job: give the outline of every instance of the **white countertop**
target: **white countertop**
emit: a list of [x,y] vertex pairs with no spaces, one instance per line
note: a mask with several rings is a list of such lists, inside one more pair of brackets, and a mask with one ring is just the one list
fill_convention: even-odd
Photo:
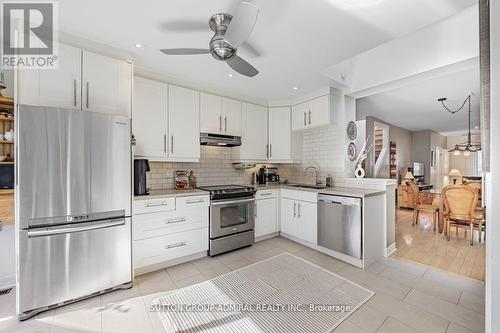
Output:
[[382,190],[370,189],[355,188],[347,187],[328,187],[319,189],[313,188],[302,187],[292,186],[289,184],[269,184],[267,185],[256,185],[257,190],[270,189],[287,189],[303,191],[314,192],[321,194],[325,194],[363,198],[383,194],[387,191]]
[[[265,185],[248,185],[253,186],[258,190],[271,189],[287,189],[300,191],[313,192],[320,194],[326,194],[362,198],[385,194],[384,190],[367,189],[346,187],[329,187],[320,189],[303,187],[292,186],[289,184],[269,184]],[[138,196],[134,196],[134,200],[146,200],[152,198],[183,197],[187,196],[210,195],[207,191],[196,189],[179,190],[173,189],[163,189],[161,190],[150,190],[150,195]]]
[[178,197],[205,195],[209,196],[209,192],[203,190],[195,189],[178,190],[174,189],[163,189],[161,190],[150,190],[148,195],[134,196],[134,200],[145,200],[153,198],[157,198]]

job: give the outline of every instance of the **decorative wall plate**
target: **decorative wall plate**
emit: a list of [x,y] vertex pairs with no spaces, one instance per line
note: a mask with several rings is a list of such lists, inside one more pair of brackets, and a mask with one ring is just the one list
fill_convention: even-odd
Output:
[[347,129],[347,134],[350,140],[355,140],[357,136],[357,127],[354,121],[350,121],[348,124]]
[[347,154],[350,161],[354,161],[356,157],[356,145],[352,141],[348,146],[347,150]]

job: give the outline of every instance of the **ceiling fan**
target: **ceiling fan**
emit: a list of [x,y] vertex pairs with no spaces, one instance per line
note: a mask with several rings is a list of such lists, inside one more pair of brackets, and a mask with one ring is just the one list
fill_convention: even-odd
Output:
[[210,18],[208,23],[211,30],[214,31],[214,35],[210,41],[208,49],[194,48],[179,48],[161,49],[160,51],[167,55],[188,55],[211,54],[215,59],[226,62],[229,66],[237,72],[246,76],[253,77],[260,72],[246,61],[237,55],[237,48],[247,40],[251,33],[256,22],[259,10],[257,6],[248,2],[241,2],[234,17],[230,14],[224,13],[215,14]]

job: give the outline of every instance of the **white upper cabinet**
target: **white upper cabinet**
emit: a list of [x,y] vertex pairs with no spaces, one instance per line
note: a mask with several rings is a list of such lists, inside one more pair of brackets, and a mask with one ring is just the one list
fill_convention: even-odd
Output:
[[332,111],[331,95],[323,95],[325,96],[318,97],[303,103],[298,104],[292,107],[292,130],[298,130],[322,126],[328,125],[331,123]]
[[66,45],[60,43],[59,48],[58,69],[34,69],[18,70],[19,81],[18,88],[17,104],[21,104],[76,109],[81,109],[81,61],[82,53],[81,49]]
[[200,132],[205,133],[222,133],[223,128],[222,111],[222,97],[214,95],[201,92],[200,95],[200,117],[201,121],[200,126]]
[[242,136],[242,103],[236,100],[205,93],[200,93],[200,100],[201,120],[200,129],[202,133],[208,133],[238,136]]
[[83,53],[83,77],[82,82],[83,86],[82,103],[83,109],[103,113],[126,116],[130,117],[131,111],[132,64],[86,51],[85,51]]
[[269,108],[269,160],[277,162],[282,161],[288,161],[292,159],[291,152],[291,140],[292,136],[291,129],[291,111],[289,107],[278,107],[276,108]]
[[222,100],[222,134],[237,136],[242,136],[242,103],[236,100],[231,99],[223,97]]
[[58,69],[32,70],[20,70],[19,75],[17,103],[32,105],[86,110],[129,117],[131,116],[132,72],[132,65],[127,62],[92,53],[67,45],[59,44]]
[[305,128],[307,125],[307,115],[309,108],[309,104],[310,103],[306,102],[304,103],[298,104],[292,107],[292,130],[296,130]]
[[172,85],[169,85],[168,104],[169,133],[168,140],[168,156],[176,160],[193,161],[198,161],[200,156],[200,95],[198,91]]
[[259,162],[266,162],[268,158],[269,148],[267,134],[267,108],[265,107],[246,103],[242,103],[242,121],[241,138],[242,142],[240,147],[233,148],[233,160]]
[[134,152],[135,156],[142,156],[152,158],[167,158],[167,152],[166,142],[167,134],[167,85],[163,83],[135,76],[134,79],[134,88],[133,127],[133,131],[136,141]]

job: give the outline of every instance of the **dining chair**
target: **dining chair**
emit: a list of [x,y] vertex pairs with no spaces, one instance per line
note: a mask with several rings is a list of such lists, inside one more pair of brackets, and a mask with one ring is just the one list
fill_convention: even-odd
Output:
[[482,214],[483,218],[482,224],[480,226],[478,222],[479,236],[479,242],[481,242],[482,234],[483,231],[485,231],[486,223],[485,218],[486,212],[485,207],[482,206],[482,194],[483,190],[482,181],[472,180],[466,180],[465,185],[477,191],[478,195],[478,200],[476,208],[476,213],[478,214]]
[[473,245],[474,228],[481,230],[482,228],[483,214],[476,210],[478,198],[478,192],[472,188],[466,185],[448,185],[443,190],[443,195],[445,207],[445,220],[447,231],[447,240],[450,241],[450,230],[451,226],[456,226],[458,235],[458,228],[470,229],[470,245]]
[[411,189],[414,204],[413,208],[414,212],[413,211],[413,216],[412,227],[419,223],[420,211],[429,212],[433,214],[433,231],[436,232],[436,226],[438,218],[439,210],[439,205],[433,204],[432,199],[428,202],[423,201],[420,197],[420,190],[417,184],[413,182],[408,182],[408,185]]

